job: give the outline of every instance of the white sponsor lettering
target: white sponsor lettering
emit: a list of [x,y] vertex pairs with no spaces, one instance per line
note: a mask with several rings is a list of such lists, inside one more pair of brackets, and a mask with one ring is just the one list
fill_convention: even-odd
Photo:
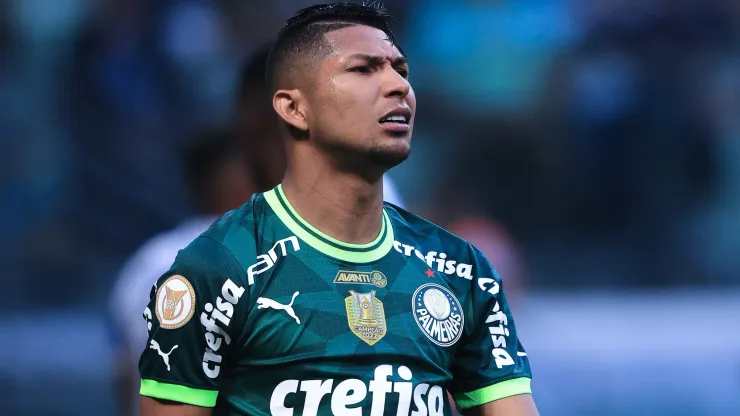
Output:
[[152,320],[153,318],[152,313],[149,307],[146,307],[144,311],[143,316],[147,324],[147,332],[149,333],[151,332],[152,324]]
[[227,331],[234,313],[234,309],[245,290],[243,287],[239,286],[229,279],[224,284],[221,289],[221,295],[216,298],[216,306],[210,303],[206,303],[204,307],[205,311],[200,315],[200,321],[206,330],[205,338],[207,346],[204,354],[202,367],[205,374],[210,378],[216,378],[220,371],[220,364],[222,360],[222,356],[218,353],[224,341],[227,345],[231,343],[231,338]]
[[461,263],[455,260],[447,259],[447,254],[433,251],[424,254],[412,246],[394,241],[394,247],[398,252],[410,257],[414,255],[427,264],[432,270],[449,275],[456,275],[471,281],[473,277],[472,272],[473,266],[469,264]]
[[[393,366],[385,364],[375,368],[373,380],[368,383],[358,379],[343,380],[334,386],[335,379],[321,380],[286,380],[278,384],[273,391],[270,402],[270,413],[275,416],[290,416],[296,414],[307,416],[317,416],[322,401],[327,394],[332,414],[347,416],[361,416],[368,413],[356,405],[366,399],[369,392],[372,396],[369,416],[380,416],[386,414],[406,415],[417,416],[444,416],[444,390],[439,386],[431,386],[425,383],[414,385],[411,381],[413,377],[411,370],[404,366],[398,367],[397,376],[403,381],[390,381],[388,377],[393,376]],[[302,410],[286,406],[286,399],[292,394],[305,394]],[[397,407],[395,412],[391,409],[385,411],[386,395],[398,394]],[[411,410],[412,403],[415,409]]]
[[[144,311],[143,316],[147,324],[147,330],[148,334],[151,332],[153,315],[150,308],[147,306]],[[157,288],[157,286],[156,281],[151,289],[149,297],[151,298],[156,296]]]
[[500,285],[492,278],[478,278],[477,282],[479,287],[482,291],[487,292],[493,295],[499,294],[500,289]]
[[492,310],[486,320],[493,344],[492,355],[496,365],[499,369],[503,367],[516,364],[506,349],[507,345],[507,338],[509,335],[508,322],[508,318],[507,314],[501,311],[500,304],[496,301]]
[[[287,256],[288,250],[286,243],[290,241],[293,251],[300,251],[300,246],[297,237],[292,236],[281,240],[278,240],[268,252],[268,253],[257,256],[258,262],[252,265],[248,269],[248,286],[254,284],[254,277],[271,269],[276,264],[279,254],[281,258]],[[279,252],[275,250],[279,248]]]

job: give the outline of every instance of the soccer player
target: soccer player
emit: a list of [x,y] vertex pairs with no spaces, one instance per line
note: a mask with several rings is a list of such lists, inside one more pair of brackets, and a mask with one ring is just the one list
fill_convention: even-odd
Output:
[[[255,192],[270,189],[279,183],[284,173],[285,146],[277,131],[277,120],[267,92],[265,66],[270,48],[264,47],[252,54],[242,66],[238,91],[237,116],[238,136],[224,128],[210,128],[198,133],[194,142],[185,152],[184,162],[187,185],[196,208],[196,214],[173,229],[161,233],[146,241],[125,264],[114,286],[110,304],[111,332],[116,364],[114,373],[119,415],[137,415],[139,406],[138,383],[138,359],[146,347],[147,333],[141,322],[141,312],[149,301],[149,288],[172,264],[178,252],[204,231],[225,212],[239,206]],[[405,206],[402,197],[389,177],[384,176],[384,199],[400,207]],[[244,163],[245,156],[249,163]]]
[[451,415],[451,404],[444,390],[452,391],[457,406],[467,415],[537,416],[530,388],[530,369],[497,274],[479,250],[445,230],[383,200],[383,174],[409,156],[416,101],[408,80],[408,65],[389,28],[389,16],[378,8],[342,3],[305,8],[286,23],[269,57],[274,107],[286,129],[287,171],[281,185],[255,196],[238,209],[229,212],[179,253],[171,269],[157,281],[144,314],[149,334],[148,346],[140,358],[142,416],[259,415]]
[[[285,146],[277,131],[277,120],[267,91],[265,66],[270,48],[264,47],[259,49],[245,61],[240,74],[237,109],[238,139],[234,133],[223,127],[211,127],[198,132],[192,143],[184,152],[183,163],[186,182],[196,213],[173,229],[157,234],[144,243],[124,265],[114,286],[110,303],[110,332],[115,353],[115,369],[114,373],[119,415],[139,415],[138,361],[147,344],[147,331],[141,324],[141,313],[149,301],[149,288],[172,264],[178,252],[204,231],[225,212],[239,206],[256,191],[270,189],[279,183],[284,173]],[[384,176],[384,199],[400,207],[405,205],[391,178]],[[245,156],[249,163],[244,163]]]

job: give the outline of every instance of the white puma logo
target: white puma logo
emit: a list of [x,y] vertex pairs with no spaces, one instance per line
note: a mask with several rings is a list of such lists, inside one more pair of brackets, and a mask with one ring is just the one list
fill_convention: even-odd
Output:
[[167,367],[167,371],[170,372],[169,356],[172,352],[174,349],[178,348],[178,345],[174,345],[169,352],[165,354],[160,348],[160,347],[157,341],[151,339],[150,344],[150,348],[156,350],[158,353],[163,359]]
[[296,322],[300,325],[300,319],[296,315],[292,307],[295,298],[300,294],[297,290],[293,295],[290,303],[286,305],[281,304],[271,299],[263,297],[260,297],[257,299],[258,309],[272,308],[273,309],[286,311],[290,316],[294,318]]

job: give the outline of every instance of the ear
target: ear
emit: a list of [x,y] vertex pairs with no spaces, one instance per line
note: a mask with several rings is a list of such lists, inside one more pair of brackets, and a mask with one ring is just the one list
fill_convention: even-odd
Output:
[[273,106],[276,112],[282,120],[290,126],[300,131],[304,132],[308,131],[308,125],[304,105],[304,100],[299,90],[295,89],[291,90],[278,90],[273,97]]

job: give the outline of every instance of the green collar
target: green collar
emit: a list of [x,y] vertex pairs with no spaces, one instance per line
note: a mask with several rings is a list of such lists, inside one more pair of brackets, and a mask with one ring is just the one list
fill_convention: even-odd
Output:
[[330,257],[352,263],[369,263],[377,261],[390,252],[393,247],[394,237],[394,232],[390,218],[384,209],[382,226],[378,237],[372,242],[365,244],[352,244],[340,241],[329,236],[318,230],[298,215],[285,196],[281,184],[264,194],[265,199],[277,216],[291,232],[316,250]]

